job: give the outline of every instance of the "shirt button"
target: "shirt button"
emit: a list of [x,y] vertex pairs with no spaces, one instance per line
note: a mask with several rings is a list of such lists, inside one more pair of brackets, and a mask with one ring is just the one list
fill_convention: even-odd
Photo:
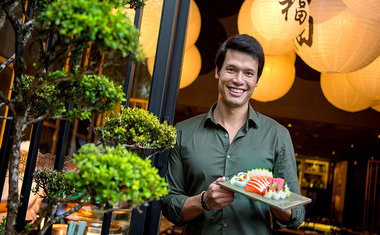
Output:
[[224,135],[227,139],[229,135],[227,133]]
[[229,159],[232,157],[228,154],[227,157]]
[[227,225],[229,224],[225,223],[223,225],[225,228],[229,226]]

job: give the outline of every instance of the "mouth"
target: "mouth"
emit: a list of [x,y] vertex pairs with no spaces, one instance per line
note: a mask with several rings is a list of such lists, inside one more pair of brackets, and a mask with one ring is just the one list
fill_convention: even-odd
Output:
[[236,88],[228,87],[228,89],[233,95],[238,96],[242,95],[245,91],[244,89]]

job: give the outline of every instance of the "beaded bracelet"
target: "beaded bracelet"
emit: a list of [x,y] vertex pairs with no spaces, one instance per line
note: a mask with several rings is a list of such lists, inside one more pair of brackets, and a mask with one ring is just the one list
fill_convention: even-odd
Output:
[[201,196],[201,204],[203,208],[207,211],[210,210],[207,206],[204,199],[204,195],[206,192],[207,191],[202,191]]

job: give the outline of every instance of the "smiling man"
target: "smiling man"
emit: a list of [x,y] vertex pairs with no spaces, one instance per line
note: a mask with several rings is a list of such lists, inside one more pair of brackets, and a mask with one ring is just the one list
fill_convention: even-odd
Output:
[[218,81],[219,98],[208,113],[197,116],[177,124],[178,135],[176,145],[170,152],[167,177],[170,193],[162,200],[163,206],[163,215],[175,224],[184,225],[183,234],[205,234],[209,235],[220,234],[271,234],[271,218],[273,218],[273,226],[277,228],[294,228],[301,224],[304,218],[304,208],[301,206],[286,210],[279,210],[260,203],[252,201],[245,197],[220,187],[217,183],[226,180],[225,176],[234,175],[241,171],[246,171],[256,168],[268,169],[273,172],[274,176],[284,178],[292,192],[300,193],[298,182],[293,146],[289,133],[285,128],[272,119],[254,110],[249,103],[251,97],[262,73],[264,62],[264,54],[261,46],[256,39],[247,35],[236,35],[226,40],[220,47],[216,56],[215,77]]

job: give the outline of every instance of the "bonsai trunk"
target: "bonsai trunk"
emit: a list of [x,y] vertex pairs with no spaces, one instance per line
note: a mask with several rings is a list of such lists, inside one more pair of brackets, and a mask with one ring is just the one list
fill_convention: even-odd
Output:
[[25,128],[26,118],[15,115],[15,116],[12,122],[13,128],[11,139],[11,147],[10,156],[9,163],[10,161],[9,168],[9,182],[8,180],[9,187],[9,191],[7,203],[7,218],[5,234],[9,234],[12,235],[17,234],[16,227],[15,228],[19,203],[20,203],[18,191],[19,164],[20,160],[20,146],[24,132]]

